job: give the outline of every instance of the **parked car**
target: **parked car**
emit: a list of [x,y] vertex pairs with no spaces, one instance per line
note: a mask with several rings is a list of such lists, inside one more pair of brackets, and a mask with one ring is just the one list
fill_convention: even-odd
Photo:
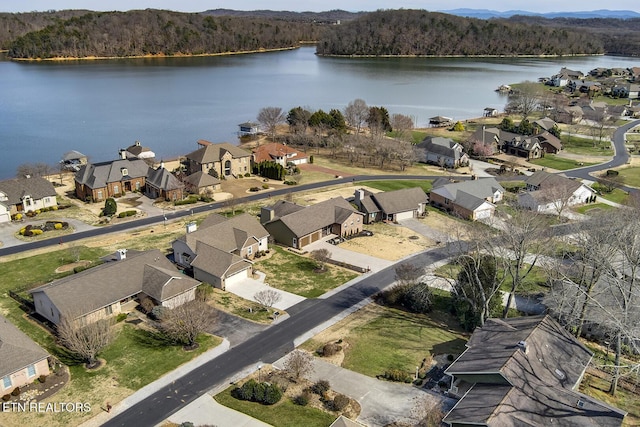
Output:
[[362,236],[373,236],[374,233],[372,231],[368,230],[362,230],[359,234]]

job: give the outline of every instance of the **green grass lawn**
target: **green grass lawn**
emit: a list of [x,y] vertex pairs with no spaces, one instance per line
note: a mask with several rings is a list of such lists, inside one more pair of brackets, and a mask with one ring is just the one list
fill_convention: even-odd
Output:
[[416,366],[420,366],[423,359],[431,355],[442,354],[450,354],[457,355],[464,351],[467,337],[458,325],[457,321],[445,312],[436,309],[428,315],[415,314],[388,307],[380,307],[380,313],[376,318],[364,325],[355,328],[343,339],[349,343],[342,366],[360,373],[374,377],[381,374],[390,369],[399,369],[409,373],[414,373]]
[[640,167],[630,167],[628,168],[620,169],[618,174],[624,178],[624,184],[635,187],[640,187]]
[[535,165],[554,169],[559,170],[566,170],[584,166],[588,166],[596,163],[578,162],[576,160],[570,159],[561,158],[551,154],[547,154],[545,157],[538,159],[532,159],[528,162]]
[[221,404],[269,424],[280,427],[297,427],[301,426],[310,427],[326,427],[332,424],[336,417],[329,413],[307,406],[296,405],[288,397],[283,397],[282,400],[274,405],[263,405],[259,403],[240,400],[231,396],[231,392],[234,387],[231,387],[215,396],[215,400]]
[[606,140],[600,141],[595,141],[592,139],[573,136],[562,136],[563,150],[569,153],[581,155],[604,156],[609,156],[613,155],[613,150],[610,141]]
[[575,208],[575,211],[582,214],[587,214],[587,215],[595,213],[599,211],[605,210],[616,209],[612,206],[604,203],[597,203],[593,204],[589,204],[585,205]]
[[270,286],[300,295],[307,298],[314,298],[355,278],[358,274],[349,270],[330,265],[326,265],[326,271],[320,273],[316,272],[316,262],[310,258],[298,255],[278,246],[272,246],[273,253],[268,259],[258,260],[255,264],[256,269],[266,273],[266,281]]
[[383,191],[390,191],[407,188],[419,187],[423,189],[426,193],[431,191],[432,187],[432,181],[428,180],[390,180],[388,181],[365,181],[361,182],[362,185],[371,187]]

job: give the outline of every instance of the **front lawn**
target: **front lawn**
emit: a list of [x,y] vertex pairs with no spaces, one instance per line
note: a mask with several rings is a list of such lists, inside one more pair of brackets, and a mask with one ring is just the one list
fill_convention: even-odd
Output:
[[575,160],[571,159],[567,159],[558,157],[552,154],[548,154],[544,157],[539,159],[532,159],[528,162],[539,166],[560,170],[567,170],[585,166],[593,165],[594,163],[579,162]]
[[569,153],[590,156],[609,156],[613,155],[613,150],[611,147],[611,142],[608,140],[604,140],[600,141],[592,139],[573,136],[563,136],[562,137],[563,150]]
[[316,272],[316,262],[308,257],[299,255],[277,246],[271,248],[274,253],[269,258],[260,260],[255,263],[256,269],[266,274],[265,282],[275,288],[294,293],[307,298],[315,298],[355,278],[358,274],[349,270],[327,264],[324,272]]
[[408,188],[419,187],[423,189],[427,193],[431,191],[432,187],[432,180],[388,180],[384,181],[364,181],[359,184],[366,186],[377,189],[383,191],[390,191]]
[[619,169],[619,174],[624,180],[624,184],[635,187],[640,187],[640,167],[628,167],[630,168]]
[[234,398],[230,392],[236,387],[234,386],[228,388],[214,397],[217,402],[223,405],[274,426],[283,427],[297,427],[301,426],[310,427],[326,427],[331,425],[335,419],[334,415],[309,406],[303,406],[294,404],[289,398],[283,397],[280,402],[273,405],[263,405],[259,403],[241,400]]
[[593,204],[589,204],[585,205],[575,208],[575,211],[582,214],[590,215],[598,212],[603,210],[607,210],[614,209],[614,207],[608,204],[602,203],[597,203]]

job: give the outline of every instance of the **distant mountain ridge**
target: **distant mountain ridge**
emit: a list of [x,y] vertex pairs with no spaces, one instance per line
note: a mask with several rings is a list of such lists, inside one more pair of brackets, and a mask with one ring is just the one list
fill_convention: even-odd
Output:
[[630,19],[635,18],[640,18],[640,13],[628,10],[613,10],[603,9],[591,11],[561,12],[538,13],[529,11],[517,10],[511,10],[502,12],[493,10],[485,9],[458,8],[450,10],[442,10],[439,12],[465,17],[469,17],[481,19],[500,18],[508,18],[515,15],[543,17],[551,19],[556,18],[576,18],[581,19],[604,18]]

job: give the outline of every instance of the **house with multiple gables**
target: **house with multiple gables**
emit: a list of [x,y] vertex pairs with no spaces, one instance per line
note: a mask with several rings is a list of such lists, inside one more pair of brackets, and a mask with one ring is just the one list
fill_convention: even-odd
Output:
[[201,171],[199,171],[183,177],[183,183],[187,192],[194,194],[208,195],[220,190],[221,188],[221,180]]
[[562,150],[562,144],[559,138],[549,132],[557,123],[549,118],[544,118],[533,122],[534,131],[533,135],[527,136],[511,132],[504,131],[497,127],[490,127],[484,126],[473,133],[469,139],[469,144],[480,151],[485,155],[492,155],[500,152],[530,159],[543,157],[545,153],[555,154]]
[[593,426],[620,427],[626,413],[578,391],[579,385],[594,354],[549,316],[544,315],[502,319],[488,319],[483,326],[476,329],[467,343],[466,349],[444,372],[453,378],[448,395],[461,398],[443,420],[448,426],[457,427],[473,425],[486,426]]
[[418,187],[415,187],[385,192],[373,193],[364,189],[357,189],[354,193],[354,203],[364,215],[364,220],[365,224],[380,221],[389,221],[396,222],[405,219],[418,217],[422,215],[428,202],[428,198],[424,191]]
[[494,215],[496,204],[502,200],[505,192],[504,188],[493,178],[482,178],[478,179],[456,182],[451,182],[445,179],[440,179],[435,181],[429,196],[431,204],[454,214],[464,219],[475,220],[488,218]]
[[137,252],[122,249],[107,259],[105,263],[36,288],[30,291],[33,298],[35,311],[57,326],[65,318],[80,325],[115,316],[122,312],[127,303],[133,308],[142,297],[151,298],[156,305],[173,308],[195,299],[195,289],[201,283],[180,272],[159,249]]
[[12,215],[19,213],[32,211],[57,206],[56,192],[53,184],[44,178],[33,176],[34,177],[17,178],[0,181],[0,223],[10,221]]
[[297,249],[302,249],[309,244],[329,235],[348,236],[361,232],[364,221],[364,214],[358,211],[342,197],[337,197],[309,206],[302,206],[286,201],[279,201],[273,205],[261,209],[260,222],[275,240],[284,245]]
[[422,151],[423,155],[420,156],[419,161],[423,162],[451,168],[455,168],[468,165],[469,161],[469,157],[464,151],[462,145],[449,138],[439,137],[430,137],[426,138],[415,147]]
[[531,136],[518,135],[505,142],[503,146],[503,151],[507,154],[526,158],[527,160],[540,158],[544,156],[544,151],[537,137]]
[[149,166],[144,160],[138,159],[133,160],[125,159],[118,159],[118,160],[96,163],[90,163],[81,167],[75,176],[75,188],[76,196],[81,200],[98,202],[113,197],[119,197],[131,191],[142,191],[145,187],[147,176],[149,172]]
[[295,165],[307,163],[307,156],[306,154],[284,144],[278,143],[268,143],[266,144],[260,145],[256,148],[252,150],[252,159],[254,164],[260,163],[266,161],[272,161],[286,167],[289,162]]
[[162,198],[168,201],[175,201],[182,200],[185,195],[185,184],[180,181],[177,177],[166,169],[162,161],[158,169],[153,169],[149,168],[145,184],[145,193],[152,199]]
[[187,174],[190,175],[199,171],[208,174],[212,174],[218,178],[229,177],[235,177],[251,172],[251,153],[229,143],[213,143],[201,139],[197,143],[203,147],[186,155],[187,165]]
[[192,269],[194,278],[201,282],[205,282],[224,290],[226,285],[238,282],[252,276],[252,260],[257,253],[268,249],[269,232],[260,223],[257,219],[247,214],[242,214],[229,218],[216,214],[210,214],[197,228],[195,223],[187,224],[187,233],[172,243],[175,263],[185,268]]
[[545,171],[538,171],[525,179],[526,187],[526,191],[518,194],[518,203],[521,207],[540,212],[553,211],[565,206],[573,206],[586,203],[589,198],[596,194],[594,190],[580,181],[549,173]]
[[5,395],[9,394],[17,387],[21,387],[25,385],[33,383],[41,374],[46,376],[50,373],[48,360],[49,354],[37,344],[4,317],[0,315],[0,379],[0,395]]

